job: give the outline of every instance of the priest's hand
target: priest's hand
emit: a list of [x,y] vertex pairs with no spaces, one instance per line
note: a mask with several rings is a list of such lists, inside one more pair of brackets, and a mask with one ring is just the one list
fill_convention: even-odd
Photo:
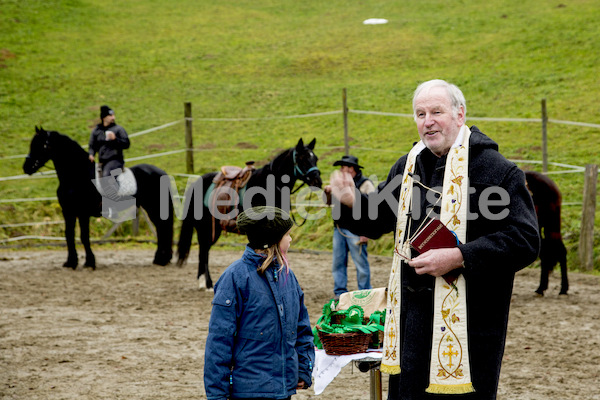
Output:
[[343,204],[349,207],[353,207],[355,196],[355,186],[354,181],[352,177],[349,173],[336,170],[331,174],[330,183],[329,187],[332,195],[339,200],[341,204]]
[[419,275],[428,274],[436,277],[445,275],[454,270],[463,267],[463,263],[464,259],[460,250],[458,247],[450,248],[432,249],[408,261],[408,265],[414,268],[416,273]]

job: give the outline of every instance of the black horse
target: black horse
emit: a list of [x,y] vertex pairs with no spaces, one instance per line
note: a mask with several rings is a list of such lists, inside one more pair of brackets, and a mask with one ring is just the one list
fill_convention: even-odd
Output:
[[[317,165],[318,158],[313,152],[316,141],[314,138],[306,147],[301,138],[296,146],[283,151],[268,164],[260,168],[253,170],[246,187],[246,193],[250,192],[252,188],[257,189],[261,188],[268,191],[269,187],[274,184],[275,188],[274,205],[286,209],[290,209],[290,199],[281,193],[289,193],[298,179],[312,187],[321,188],[322,182]],[[212,245],[216,243],[223,229],[219,220],[215,220],[204,199],[205,195],[218,172],[203,174],[186,192],[186,202],[189,206],[186,216],[183,220],[178,245],[178,264],[182,265],[188,257],[194,229],[196,229],[199,246],[199,263],[197,276],[200,288],[212,288],[213,284],[209,271],[209,252]],[[264,196],[252,196],[251,202],[252,206],[265,205],[267,201]],[[194,218],[194,204],[202,204],[203,209],[200,218]],[[199,201],[194,201],[194,196],[203,196]],[[200,279],[205,274],[205,280]]]
[[[65,234],[69,256],[63,267],[76,269],[78,260],[75,244],[75,230],[76,220],[79,219],[81,239],[86,255],[85,266],[95,269],[95,258],[90,246],[89,231],[89,217],[101,215],[102,199],[93,183],[95,163],[90,162],[87,152],[76,142],[67,136],[54,131],[49,131],[36,127],[36,133],[31,142],[30,149],[23,166],[24,172],[30,175],[39,170],[49,160],[53,161],[59,182],[57,194],[65,222]],[[130,168],[136,178],[138,190],[135,196],[136,204],[146,210],[150,219],[156,227],[158,247],[154,257],[154,263],[163,266],[168,264],[172,257],[173,231],[173,214],[172,201],[168,204],[169,210],[168,217],[164,220],[160,218],[160,177],[167,174],[162,170],[149,164],[139,164]]]
[[531,193],[536,210],[541,240],[540,258],[541,264],[541,275],[540,284],[538,288],[535,292],[539,295],[543,296],[548,287],[549,276],[557,263],[560,263],[561,275],[561,286],[560,295],[566,295],[568,290],[567,262],[566,257],[567,252],[564,244],[562,240],[561,229],[561,210],[562,198],[561,193],[557,185],[547,176],[541,173],[533,171],[525,171],[527,185]]

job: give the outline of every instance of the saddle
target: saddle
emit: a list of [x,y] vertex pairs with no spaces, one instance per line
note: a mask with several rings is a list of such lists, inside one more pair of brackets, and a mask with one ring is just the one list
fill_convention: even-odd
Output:
[[[215,238],[215,220],[218,219],[223,231],[239,233],[236,226],[236,221],[237,213],[231,212],[238,208],[241,203],[241,199],[246,186],[255,169],[254,165],[254,161],[247,161],[245,167],[231,166],[222,166],[211,184],[212,188],[209,208],[211,212],[213,225],[212,234],[213,242]],[[218,212],[219,218],[214,217]]]

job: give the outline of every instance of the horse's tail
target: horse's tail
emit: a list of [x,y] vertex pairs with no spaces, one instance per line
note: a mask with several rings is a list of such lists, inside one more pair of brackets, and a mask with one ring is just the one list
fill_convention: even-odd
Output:
[[552,181],[553,185],[549,186],[549,190],[551,190],[551,196],[548,196],[547,210],[546,220],[542,223],[544,230],[544,236],[558,241],[562,243],[561,226],[562,225],[561,216],[562,196],[557,186]]
[[[197,222],[195,218],[195,206],[202,207],[204,195],[206,188],[207,182],[211,182],[215,174],[216,173],[206,174],[197,180],[193,185],[186,193],[187,203],[189,200],[189,208],[187,209],[187,213],[183,219],[177,248],[178,258],[177,265],[182,265],[187,259],[191,247],[194,230]],[[200,196],[200,199],[196,200],[196,196]]]
[[187,259],[191,246],[192,238],[194,230],[194,224],[193,217],[187,216],[182,222],[177,251],[178,255],[178,259],[177,264],[182,265]]
[[545,237],[555,240],[561,240],[561,214],[562,196],[558,185],[546,175],[533,171],[526,171],[525,173],[529,189],[532,194],[533,199],[536,209],[540,230],[543,230]]

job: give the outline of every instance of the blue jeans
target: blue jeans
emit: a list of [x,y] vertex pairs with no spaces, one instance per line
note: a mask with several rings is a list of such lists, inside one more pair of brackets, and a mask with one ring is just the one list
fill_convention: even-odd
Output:
[[370,270],[366,244],[358,244],[359,240],[358,236],[345,229],[335,226],[333,238],[333,260],[332,271],[334,282],[334,295],[338,296],[343,293],[347,292],[347,275],[348,253],[349,251],[356,267],[358,290],[371,289],[370,276]]

